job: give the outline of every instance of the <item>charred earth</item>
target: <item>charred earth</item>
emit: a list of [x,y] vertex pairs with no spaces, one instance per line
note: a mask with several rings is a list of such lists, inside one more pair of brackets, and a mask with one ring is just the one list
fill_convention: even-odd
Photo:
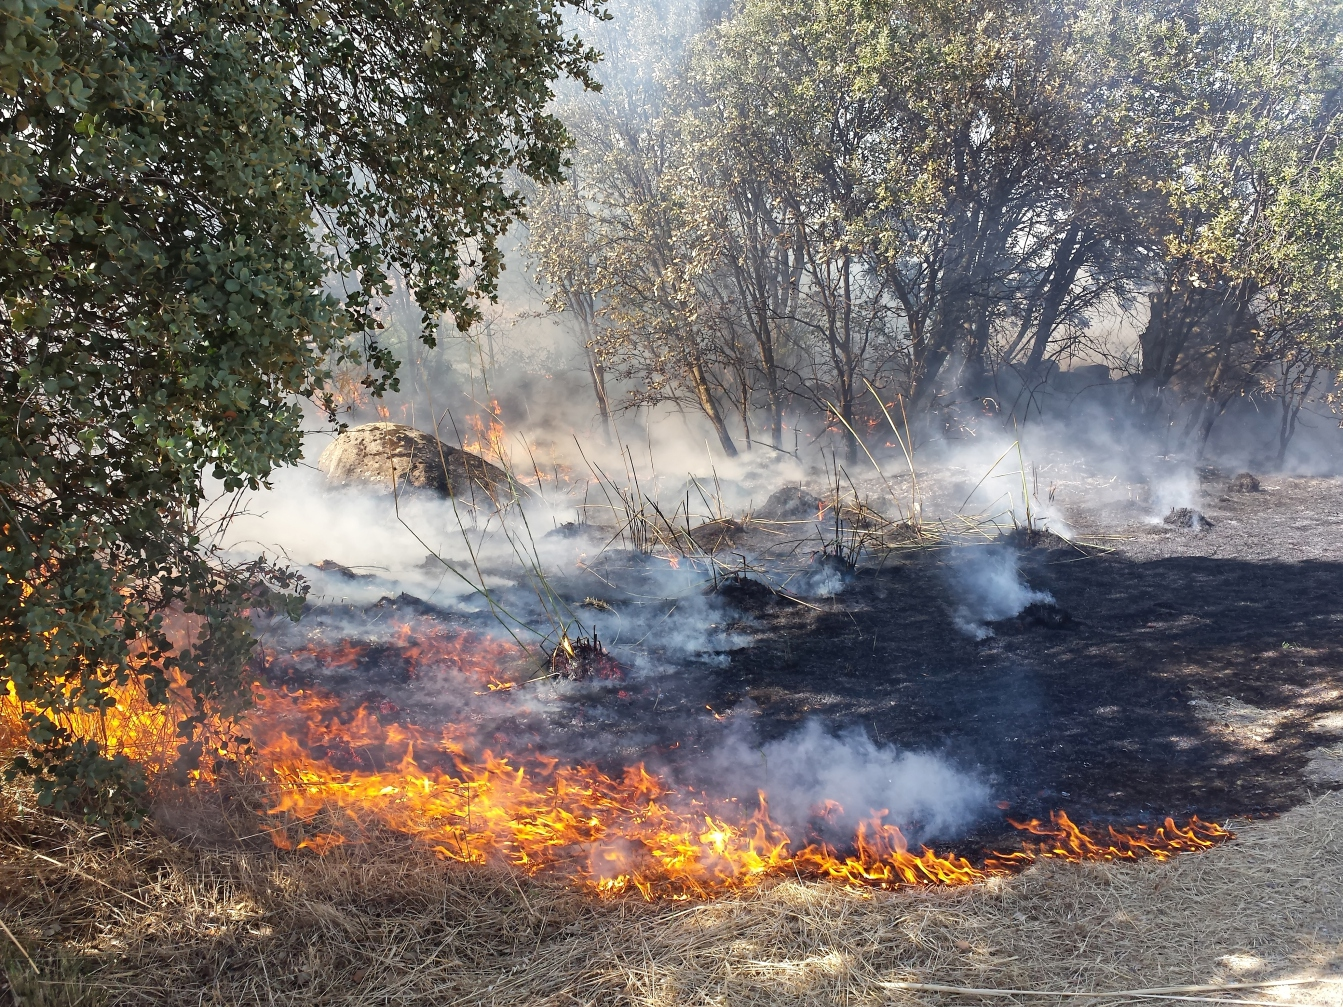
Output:
[[[1201,535],[1145,518],[1087,536],[1088,514],[1069,515],[1083,531],[1070,540],[1051,533],[1008,537],[1020,551],[1021,576],[1039,597],[977,639],[957,625],[947,547],[912,545],[865,557],[826,594],[736,573],[705,589],[701,619],[722,641],[715,654],[663,659],[655,671],[628,669],[597,648],[552,649],[544,663],[515,675],[516,708],[491,726],[492,738],[565,760],[593,760],[613,775],[638,762],[690,786],[717,783],[704,768],[732,730],[747,731],[757,746],[787,736],[814,720],[830,731],[859,728],[877,743],[936,754],[984,781],[998,806],[953,845],[970,857],[1019,840],[1006,819],[1041,818],[1062,807],[1078,822],[1132,824],[1196,815],[1207,821],[1278,813],[1343,780],[1328,752],[1343,731],[1343,535],[1338,480],[1282,478],[1253,494],[1203,495],[1197,503],[1213,517]],[[316,684],[411,721],[460,717],[463,708],[404,673],[389,649],[356,675],[281,662],[291,685]],[[645,646],[657,651],[669,631],[642,586],[619,593],[614,560],[589,578],[551,585],[584,609],[648,624]],[[401,599],[390,618],[418,618],[422,627],[461,625],[461,617]],[[768,551],[770,527],[750,521],[736,527],[734,549]],[[794,559],[802,579],[829,571],[826,553]],[[590,596],[604,583],[607,601]],[[641,570],[637,556],[619,561]]]

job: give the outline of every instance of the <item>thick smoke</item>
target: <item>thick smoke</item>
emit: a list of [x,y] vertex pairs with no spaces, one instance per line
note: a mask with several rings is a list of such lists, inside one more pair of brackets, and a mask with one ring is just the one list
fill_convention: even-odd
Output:
[[609,513],[601,524],[574,524],[574,500],[554,492],[502,513],[471,512],[422,493],[396,499],[376,490],[328,487],[322,474],[306,468],[279,473],[272,490],[252,495],[224,531],[220,545],[239,561],[264,553],[289,563],[309,581],[311,606],[365,607],[405,596],[505,637],[510,631],[530,645],[549,646],[567,626],[571,636],[598,632],[601,642],[630,667],[650,670],[660,663],[688,660],[720,664],[727,652],[749,642],[726,628],[719,601],[705,593],[711,575],[703,566],[626,548]]

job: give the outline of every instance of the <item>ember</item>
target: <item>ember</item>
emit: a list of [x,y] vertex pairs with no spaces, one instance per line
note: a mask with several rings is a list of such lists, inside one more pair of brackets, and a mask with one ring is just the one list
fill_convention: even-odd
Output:
[[605,680],[618,681],[624,679],[625,669],[601,646],[595,627],[592,636],[572,639],[565,632],[550,654],[548,660],[552,674],[569,680],[580,681],[596,678]]

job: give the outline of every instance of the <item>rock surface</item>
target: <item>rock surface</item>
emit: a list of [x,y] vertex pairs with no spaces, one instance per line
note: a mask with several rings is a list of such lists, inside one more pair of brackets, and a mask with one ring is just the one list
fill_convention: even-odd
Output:
[[317,465],[333,486],[367,485],[391,490],[395,479],[397,491],[429,491],[440,495],[462,498],[478,505],[495,505],[511,498],[515,490],[504,471],[473,454],[443,443],[431,434],[401,424],[377,422],[350,428],[337,437],[321,454]]

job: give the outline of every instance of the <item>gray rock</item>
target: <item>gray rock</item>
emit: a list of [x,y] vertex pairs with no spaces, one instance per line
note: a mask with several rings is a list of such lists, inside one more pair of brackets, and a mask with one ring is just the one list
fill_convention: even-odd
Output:
[[506,472],[473,454],[443,443],[431,434],[401,424],[378,422],[350,428],[341,434],[323,452],[318,461],[318,467],[333,486],[368,486],[391,490],[394,478],[397,492],[426,491],[445,497],[457,497],[478,506],[498,506],[511,500],[522,488],[510,482]]

